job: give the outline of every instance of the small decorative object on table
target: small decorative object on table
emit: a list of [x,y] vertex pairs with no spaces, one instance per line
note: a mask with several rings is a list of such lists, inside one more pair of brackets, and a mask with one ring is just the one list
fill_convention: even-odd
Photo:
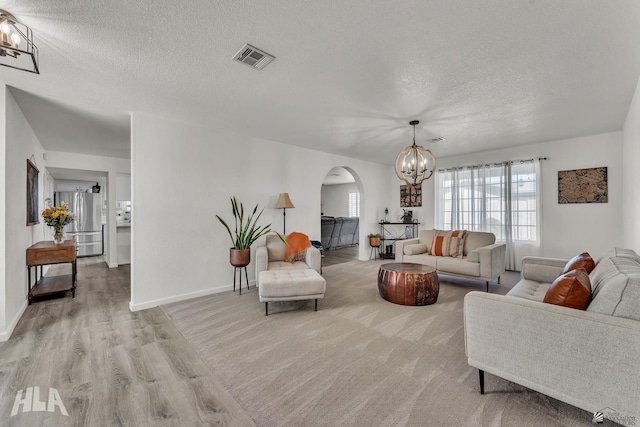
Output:
[[53,228],[54,231],[53,238],[54,243],[59,244],[64,243],[64,226],[76,220],[75,215],[67,210],[68,204],[63,202],[60,206],[49,207],[41,213],[45,224]]

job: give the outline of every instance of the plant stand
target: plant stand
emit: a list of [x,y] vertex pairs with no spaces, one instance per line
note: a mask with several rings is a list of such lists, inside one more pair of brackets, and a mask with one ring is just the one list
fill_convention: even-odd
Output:
[[236,289],[236,275],[238,275],[239,279],[239,295],[241,295],[242,289],[242,269],[244,269],[246,282],[247,290],[249,290],[249,286],[248,275],[246,266],[243,266],[239,267],[234,267],[234,293]]

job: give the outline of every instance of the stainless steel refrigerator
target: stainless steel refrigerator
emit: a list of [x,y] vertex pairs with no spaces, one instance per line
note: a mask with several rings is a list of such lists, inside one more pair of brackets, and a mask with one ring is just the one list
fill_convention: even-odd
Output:
[[85,256],[98,256],[103,254],[102,202],[102,195],[98,193],[70,192],[56,192],[54,199],[56,207],[65,201],[68,205],[68,210],[77,216],[77,220],[65,226],[65,231],[68,238],[76,239],[78,251],[77,255],[80,257]]

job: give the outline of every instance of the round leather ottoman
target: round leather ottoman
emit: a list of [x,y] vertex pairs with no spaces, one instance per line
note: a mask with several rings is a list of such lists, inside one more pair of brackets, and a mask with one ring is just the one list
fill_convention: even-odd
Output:
[[410,263],[389,263],[381,265],[378,274],[378,286],[379,292],[382,298],[390,302],[397,304],[413,306],[428,305],[436,302],[439,294],[439,280],[435,268],[420,264]]

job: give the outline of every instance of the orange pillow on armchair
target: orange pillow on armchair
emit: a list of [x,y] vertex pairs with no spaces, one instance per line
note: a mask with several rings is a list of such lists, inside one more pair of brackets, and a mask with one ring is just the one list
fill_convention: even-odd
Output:
[[290,262],[301,261],[305,260],[306,253],[306,249],[310,247],[311,243],[309,237],[305,234],[297,232],[292,232],[291,234],[287,235],[285,239],[287,243],[285,250],[285,261]]

